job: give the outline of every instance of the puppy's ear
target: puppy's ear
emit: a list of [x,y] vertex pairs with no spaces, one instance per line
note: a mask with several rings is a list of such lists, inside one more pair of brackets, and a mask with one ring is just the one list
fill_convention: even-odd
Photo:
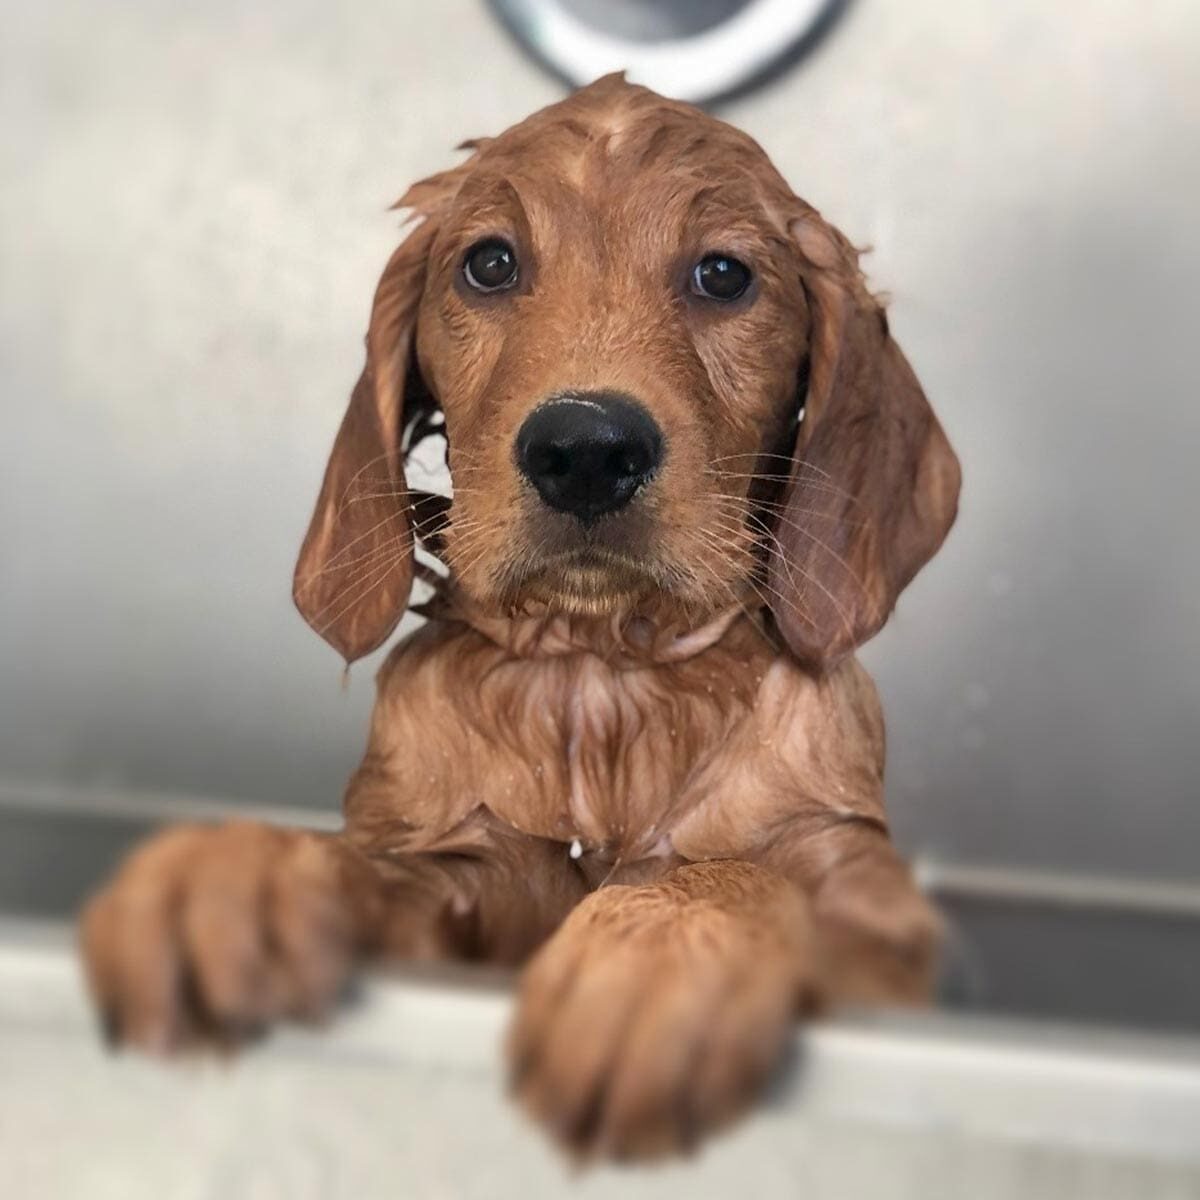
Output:
[[404,435],[430,403],[415,364],[416,317],[425,285],[428,256],[443,212],[473,164],[475,158],[412,186],[394,207],[410,209],[422,221],[393,254],[382,275],[375,294],[366,342],[366,364],[354,389],[330,456],[316,506],[295,567],[292,596],[304,619],[350,663],[375,649],[391,634],[407,609],[413,576],[413,494],[408,490],[404,470]]
[[770,586],[790,601],[776,611],[777,624],[794,655],[818,669],[829,668],[882,627],[902,590],[940,546],[955,519],[960,482],[959,464],[905,357],[890,336],[885,312],[866,288],[853,247],[808,207],[791,225],[811,317],[808,389],[784,500],[784,516],[777,529],[778,549],[770,564]]

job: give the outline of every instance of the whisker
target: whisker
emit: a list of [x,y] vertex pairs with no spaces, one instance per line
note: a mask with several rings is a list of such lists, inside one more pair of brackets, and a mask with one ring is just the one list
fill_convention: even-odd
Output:
[[[375,524],[354,538],[326,560],[326,567],[340,565],[339,560],[358,543],[375,534],[386,525],[394,521],[403,520],[403,514],[398,510],[390,512]],[[394,536],[407,539],[410,535],[411,529],[407,528],[402,531],[397,532]],[[308,587],[309,577],[302,581],[298,581],[298,588]]]
[[[406,555],[407,551],[389,555],[361,574],[352,582],[348,582],[319,610],[309,618],[311,624],[322,634],[335,624],[348,612],[381,585]],[[329,609],[343,600],[348,592],[352,590],[361,583],[368,583],[367,589],[357,595],[334,615],[319,626],[315,624]]]
[[[335,555],[321,568],[308,574],[297,585],[297,591],[304,591],[326,575],[337,572],[351,572],[350,582],[356,577],[361,577],[361,572],[354,572],[352,568],[377,558],[382,553],[394,550],[408,550],[409,538],[407,534],[396,533],[361,554],[355,556],[348,560],[342,561],[341,556],[350,544]],[[432,514],[424,519],[412,522],[410,531],[414,538],[420,537],[426,526],[436,519],[437,514]]]
[[386,450],[363,463],[347,482],[338,500],[339,507],[351,489],[362,475],[368,470],[379,463],[388,460],[394,455],[399,459],[403,457],[402,451],[397,448]]
[[[743,578],[763,607],[774,608],[776,602],[789,609],[803,622],[811,627],[815,628],[815,623],[803,610],[795,599],[782,593],[765,579],[751,574]],[[719,549],[718,543],[727,544],[725,539],[708,527],[702,527],[699,532],[706,538],[710,548]],[[737,601],[741,603],[733,589],[726,582],[725,587]]]
[[772,520],[802,530],[806,528],[793,520],[794,515],[835,522],[850,529],[866,528],[867,522],[848,522],[838,514],[819,509],[795,506],[789,504],[761,505],[757,502],[747,502],[744,497],[725,493],[710,493],[720,502],[730,502],[746,507],[745,516],[747,520],[754,518],[760,508],[766,508]]
[[799,475],[795,477],[751,472],[733,472],[721,470],[712,473],[720,480],[743,480],[782,485],[792,483],[801,486],[806,490],[843,498],[853,504],[857,504],[858,500],[851,492],[820,479],[816,480],[806,479]]
[[461,577],[465,575],[486,556],[491,548],[488,540],[492,534],[498,531],[504,526],[500,517],[488,522],[480,522],[474,530],[468,531],[469,536],[463,539],[463,543],[459,548],[459,554],[457,563],[446,562],[453,574]]
[[381,551],[396,550],[402,547],[407,551],[407,539],[397,534],[346,562],[329,564],[305,576],[298,586],[302,588],[307,588],[324,576],[336,572],[343,572],[378,556]]
[[792,471],[804,468],[814,471],[832,480],[830,474],[803,458],[798,463],[793,455],[750,451],[715,457],[711,460],[712,464],[746,458],[752,458],[757,461],[763,459],[774,459],[788,464],[789,476]]
[[[796,586],[793,570],[798,571],[803,579],[814,586],[826,596],[841,620],[847,633],[852,634],[854,627],[852,620],[842,604],[829,588],[818,578],[797,563],[791,562],[778,538],[769,530],[764,529],[763,534],[774,542],[777,552],[777,559],[782,565],[792,585]],[[810,534],[814,541],[834,557],[844,567],[863,595],[869,597],[865,587],[847,563],[830,548]]]

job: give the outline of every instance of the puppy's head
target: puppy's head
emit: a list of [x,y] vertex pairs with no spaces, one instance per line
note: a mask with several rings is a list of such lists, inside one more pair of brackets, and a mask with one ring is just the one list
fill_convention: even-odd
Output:
[[[853,247],[790,190],[751,138],[698,111],[609,77],[472,149],[463,165],[414,186],[399,202],[422,221],[393,255],[379,283],[367,338],[367,361],[340,430],[296,571],[295,598],[306,619],[349,660],[365,654],[387,638],[408,604],[414,535],[434,544],[462,590],[484,610],[605,614],[647,608],[690,624],[736,604],[765,604],[795,655],[819,668],[835,661],[882,626],[900,590],[935,551],[953,521],[958,491],[957,461],[861,276]],[[449,508],[406,488],[405,454],[436,423],[441,412],[454,494]]]

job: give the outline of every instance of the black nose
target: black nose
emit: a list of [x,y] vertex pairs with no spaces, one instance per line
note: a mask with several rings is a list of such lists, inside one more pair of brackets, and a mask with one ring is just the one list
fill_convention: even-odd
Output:
[[517,465],[549,507],[588,521],[623,507],[656,470],[662,459],[662,435],[657,425],[641,407],[628,398],[608,393],[590,392],[567,395],[541,404],[524,422],[516,438]]

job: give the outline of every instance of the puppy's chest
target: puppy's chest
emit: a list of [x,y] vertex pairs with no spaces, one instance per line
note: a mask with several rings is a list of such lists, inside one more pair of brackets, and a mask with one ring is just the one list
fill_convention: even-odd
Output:
[[509,713],[500,731],[483,735],[485,744],[479,763],[483,802],[498,818],[523,831],[568,842],[578,840],[582,848],[625,860],[670,852],[670,829],[697,802],[691,786],[715,757],[727,753],[729,742],[745,725],[752,711],[754,682],[729,673],[728,664],[714,662],[620,670],[591,655],[571,655],[560,659],[514,664],[489,676],[480,692],[484,711]]
[[455,829],[481,808],[517,830],[569,844],[578,840],[581,849],[624,862],[671,852],[671,832],[704,801],[714,779],[728,780],[742,760],[760,753],[755,729],[760,685],[772,662],[768,648],[752,641],[728,652],[720,647],[677,663],[624,667],[584,652],[529,658],[513,657],[470,635],[457,639],[416,639],[389,664],[373,738],[383,794],[359,781],[360,801],[381,817],[385,808],[407,829],[406,844],[432,846],[452,843]]

